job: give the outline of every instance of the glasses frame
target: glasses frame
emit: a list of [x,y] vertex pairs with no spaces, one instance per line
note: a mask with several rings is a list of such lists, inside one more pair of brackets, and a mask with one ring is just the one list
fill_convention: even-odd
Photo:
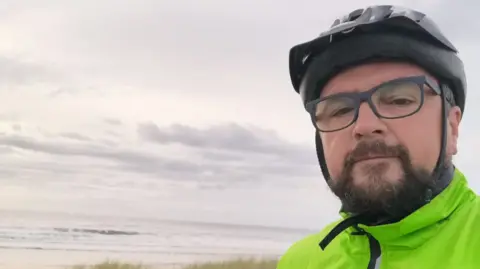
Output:
[[[359,114],[359,108],[362,103],[367,102],[372,111],[378,118],[389,119],[396,119],[408,117],[418,112],[423,107],[425,98],[425,86],[428,86],[436,95],[441,96],[441,90],[438,84],[428,77],[423,75],[421,76],[412,76],[395,79],[382,83],[366,91],[360,92],[344,92],[324,97],[308,102],[305,106],[306,111],[310,114],[312,122],[316,129],[323,133],[340,131],[350,126],[357,121]],[[386,117],[381,115],[378,111],[372,100],[372,96],[378,89],[390,84],[401,82],[412,82],[419,86],[421,93],[421,97],[420,104],[417,109],[410,113],[405,115],[394,117]],[[321,130],[316,123],[316,106],[321,102],[333,98],[337,98],[340,97],[344,97],[352,99],[354,101],[355,109],[354,116],[351,122],[343,127],[331,130]]]

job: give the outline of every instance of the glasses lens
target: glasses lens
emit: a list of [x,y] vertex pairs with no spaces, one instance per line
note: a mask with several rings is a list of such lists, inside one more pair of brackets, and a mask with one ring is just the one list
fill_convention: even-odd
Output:
[[354,99],[346,97],[332,97],[319,102],[316,106],[314,111],[315,115],[314,119],[318,129],[322,131],[330,131],[337,130],[343,128],[348,125],[354,120],[355,112],[355,103]]
[[406,81],[402,81],[400,82],[393,82],[382,86],[372,95],[372,100],[378,112],[382,117],[389,118],[397,118],[407,116],[415,112],[420,108],[422,101],[422,91],[421,86],[414,82]]

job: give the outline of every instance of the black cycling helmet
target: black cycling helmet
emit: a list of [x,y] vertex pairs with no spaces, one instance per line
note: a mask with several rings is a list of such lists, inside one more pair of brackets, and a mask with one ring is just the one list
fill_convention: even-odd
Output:
[[[463,112],[465,108],[466,90],[466,78],[462,61],[457,55],[457,50],[454,46],[441,32],[437,25],[423,13],[403,7],[388,5],[379,5],[353,11],[342,18],[335,20],[330,29],[320,34],[320,36],[310,41],[299,44],[290,49],[289,58],[290,78],[296,92],[300,94],[303,105],[319,97],[324,84],[333,76],[346,68],[366,62],[388,60],[407,61],[422,67],[438,79],[442,85],[453,93],[455,103]],[[317,154],[325,179],[329,180],[329,176],[324,157],[322,144],[317,131],[316,133]],[[443,163],[442,157],[445,149],[446,126],[442,132],[442,150],[437,168]],[[443,115],[445,122],[447,115]]]
[[437,25],[423,13],[402,7],[389,5],[381,5],[356,10],[339,19],[335,20],[330,29],[320,34],[320,36],[310,41],[299,44],[290,49],[289,58],[290,77],[295,91],[299,93],[304,104],[309,101],[318,97],[320,87],[314,89],[304,86],[307,72],[314,59],[318,59],[316,63],[316,68],[310,70],[315,71],[315,79],[325,81],[337,72],[349,66],[369,60],[382,59],[393,59],[411,61],[429,71],[444,83],[448,84],[454,94],[456,103],[463,111],[465,106],[466,90],[466,79],[462,62],[457,55],[457,50],[454,46],[441,32]]

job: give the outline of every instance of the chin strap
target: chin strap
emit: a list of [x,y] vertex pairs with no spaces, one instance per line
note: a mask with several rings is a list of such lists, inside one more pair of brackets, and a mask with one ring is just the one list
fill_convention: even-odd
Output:
[[323,175],[325,180],[328,181],[331,179],[330,177],[326,163],[325,156],[324,158],[323,145],[320,136],[317,130],[315,128],[315,139],[317,158],[320,165],[321,171]]

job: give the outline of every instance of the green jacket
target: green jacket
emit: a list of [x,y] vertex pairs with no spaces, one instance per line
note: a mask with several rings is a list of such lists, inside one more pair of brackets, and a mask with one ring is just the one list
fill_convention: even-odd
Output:
[[336,236],[324,250],[318,245],[324,238],[340,221],[331,224],[317,234],[309,236],[292,245],[282,257],[277,265],[277,269],[353,269],[357,268],[368,269],[431,269],[448,268],[461,269],[480,268],[480,201],[477,195],[470,189],[464,176],[460,171],[455,170],[454,177],[449,186],[429,203],[397,223],[375,226],[358,225],[365,233],[360,233],[352,226]]

